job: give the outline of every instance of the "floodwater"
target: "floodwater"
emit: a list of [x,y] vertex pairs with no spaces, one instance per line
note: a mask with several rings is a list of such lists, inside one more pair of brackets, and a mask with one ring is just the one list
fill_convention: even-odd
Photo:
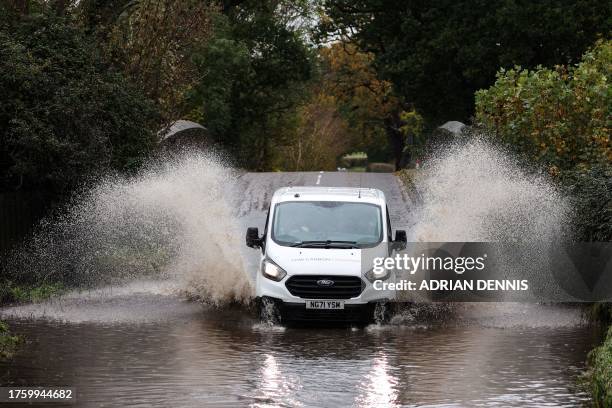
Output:
[[258,321],[249,310],[242,308],[211,309],[170,295],[152,294],[76,297],[46,305],[4,310],[4,314],[15,314],[10,323],[15,332],[28,339],[12,361],[0,363],[1,385],[30,386],[70,386],[76,388],[78,406],[200,407],[204,406],[309,407],[354,406],[363,407],[426,406],[494,406],[505,407],[580,406],[588,402],[588,396],[577,387],[580,374],[584,369],[587,353],[600,339],[598,330],[583,324],[579,310],[570,307],[510,304],[476,304],[460,306],[455,316],[443,323],[416,321],[406,316],[396,316],[390,324],[382,326],[321,328],[269,326]]
[[[385,326],[317,328],[271,326],[259,322],[248,307],[226,305],[252,296],[251,284],[258,262],[257,251],[245,248],[242,242],[247,225],[262,228],[272,191],[286,185],[377,187],[387,195],[393,229],[407,229],[410,239],[437,241],[479,241],[525,238],[541,242],[554,242],[554,227],[561,224],[566,210],[562,199],[543,181],[524,176],[501,156],[479,145],[443,158],[423,185],[421,201],[404,190],[393,174],[332,172],[292,173],[248,173],[236,178],[212,162],[194,157],[133,180],[101,183],[57,228],[57,233],[35,240],[34,253],[22,251],[27,268],[69,272],[85,284],[96,282],[111,289],[71,294],[45,303],[0,309],[0,317],[27,340],[12,360],[0,362],[0,385],[76,387],[77,406],[201,407],[205,406],[306,407],[390,407],[399,406],[456,407],[471,406],[503,407],[582,406],[590,400],[577,385],[584,370],[588,351],[601,340],[599,330],[586,324],[578,307],[510,303],[461,305],[433,314],[407,308]],[[233,201],[223,202],[223,186],[231,184]],[[185,298],[211,301],[226,306],[212,307]],[[132,283],[118,286],[115,277]]]

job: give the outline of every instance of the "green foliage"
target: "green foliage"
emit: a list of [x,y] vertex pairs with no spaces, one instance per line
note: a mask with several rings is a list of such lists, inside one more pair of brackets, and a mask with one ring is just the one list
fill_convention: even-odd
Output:
[[610,140],[612,94],[609,82],[612,72],[612,41],[601,42],[591,51],[587,52],[577,66],[568,68],[559,65],[555,69],[539,68],[534,71],[518,68],[499,71],[496,83],[490,88],[476,93],[476,120],[491,129],[500,140],[513,146],[530,157],[554,168],[564,170],[578,165],[588,166],[594,163],[609,163],[612,159],[612,147]]
[[247,1],[214,19],[214,35],[201,53],[196,53],[193,57],[202,78],[187,99],[192,106],[190,118],[199,120],[208,127],[216,141],[235,154],[240,164],[248,168],[261,169],[273,168],[278,151],[275,147],[283,145],[295,134],[298,124],[298,107],[308,95],[306,89],[312,74],[312,51],[305,41],[303,32],[296,28],[283,12],[282,2],[274,1],[257,2]]
[[342,157],[345,160],[366,160],[369,158],[368,157],[367,153],[363,152],[353,152],[348,154],[347,154]]
[[594,303],[589,305],[587,309],[587,317],[592,321],[599,322],[605,324],[612,324],[612,303],[601,302],[603,303]]
[[198,0],[131,0],[122,8],[122,12],[117,16],[109,35],[108,50],[117,66],[121,67],[126,76],[132,80],[151,100],[155,101],[165,123],[169,123],[181,117],[184,112],[183,101],[185,93],[198,82],[199,76],[191,56],[205,46],[212,34],[212,19],[218,12],[216,3]]
[[39,302],[48,299],[53,296],[63,293],[65,289],[64,285],[60,283],[48,283],[44,282],[31,285],[18,284],[11,281],[1,280],[0,295],[0,304],[22,303],[31,302]]
[[612,327],[610,327],[607,334],[607,337],[602,345],[593,350],[589,354],[589,362],[591,367],[590,380],[592,393],[595,407],[608,407],[612,406]]
[[596,164],[589,168],[572,170],[561,173],[561,180],[574,200],[574,222],[576,238],[585,241],[612,241],[612,165],[608,164]]
[[11,335],[8,325],[4,322],[0,320],[0,359],[6,359],[11,357],[15,351],[17,345],[21,342],[21,338],[15,335]]
[[75,186],[86,175],[110,169],[124,170],[134,168],[154,144],[155,134],[149,129],[157,116],[151,104],[101,57],[96,46],[69,17],[58,17],[49,12],[24,16],[0,26],[0,151],[0,189],[35,188],[64,192]]
[[499,68],[517,65],[530,68],[538,65],[551,66],[575,61],[599,36],[610,34],[610,8],[608,3],[597,0],[581,0],[510,1],[506,0],[478,1],[469,0],[419,1],[389,0],[323,0],[324,15],[321,19],[320,30],[326,38],[347,38],[358,43],[361,49],[373,52],[376,56],[375,65],[381,77],[392,82],[397,93],[421,112],[430,126],[450,120],[467,121],[473,112],[474,91],[491,85]]
[[417,190],[417,183],[420,170],[414,169],[402,169],[396,173],[399,179],[402,183],[406,191],[414,202],[419,202],[421,199]]
[[75,11],[79,21],[86,33],[98,36],[97,39],[101,44],[106,44],[114,27],[116,22],[133,0],[80,0]]
[[350,149],[363,149],[371,160],[388,161],[393,154],[398,153],[390,146],[402,145],[404,137],[388,125],[389,118],[396,117],[401,108],[398,99],[393,96],[392,85],[388,82],[380,79],[372,65],[374,58],[373,54],[360,51],[353,43],[338,42],[330,45],[321,47],[318,53],[320,76],[315,86],[317,93],[330,96],[334,101],[337,111],[347,123],[349,130],[346,138],[350,144]]
[[[246,44],[234,36],[229,19],[224,15],[217,15],[213,21],[214,29],[214,36],[203,50],[192,57],[202,76],[202,79],[190,94],[189,99],[193,110],[189,115],[192,120],[200,123],[204,123],[210,132],[219,139],[223,139],[231,133],[234,122],[235,111],[234,106],[238,97],[233,94],[238,83],[247,77],[250,63],[249,51]],[[222,140],[226,145],[237,144],[237,140]]]
[[409,111],[403,111],[400,115],[400,119],[402,120],[403,124],[400,129],[407,136],[412,136],[416,138],[420,137],[423,133],[423,119],[421,115],[413,109]]
[[416,110],[412,109],[412,110],[401,112],[400,117],[402,125],[399,129],[406,139],[404,150],[410,157],[417,157],[422,151],[425,145],[424,128],[424,119]]
[[353,153],[346,154],[341,157],[341,164],[345,167],[349,168],[362,167],[365,169],[368,163],[368,155],[364,152],[351,152]]
[[494,137],[530,159],[546,166],[552,175],[557,176],[575,198],[577,239],[608,241],[612,238],[612,147],[610,143],[611,113],[612,100],[609,81],[612,73],[612,41],[599,42],[592,50],[587,52],[580,63],[573,67],[558,66],[554,69],[539,68],[535,71],[518,68],[499,72],[497,82],[490,88],[476,93],[476,120],[493,131]]

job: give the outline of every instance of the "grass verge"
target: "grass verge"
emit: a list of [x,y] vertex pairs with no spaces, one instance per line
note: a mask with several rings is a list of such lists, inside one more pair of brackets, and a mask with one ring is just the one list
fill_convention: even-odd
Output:
[[0,321],[0,359],[6,359],[12,357],[12,356],[16,350],[17,346],[21,341],[21,337],[14,335],[10,333],[8,325],[4,322]]
[[[38,302],[62,293],[66,290],[62,283],[43,283],[32,285],[17,284],[11,281],[5,280],[0,280],[0,306],[9,304],[33,302]],[[0,360],[10,359],[16,351],[18,346],[23,341],[20,336],[14,335],[10,332],[8,324],[0,320]]]
[[421,177],[420,170],[416,169],[403,169],[395,173],[403,185],[408,195],[413,203],[420,203],[421,199],[420,195],[417,189],[417,182],[419,177]]
[[[43,283],[35,285],[23,285],[4,280],[0,282],[0,305],[4,305],[17,303],[38,302],[50,298],[50,297],[64,292],[65,288],[61,283]],[[17,349],[18,345],[22,342],[22,338],[11,333],[6,322],[0,321],[0,360],[11,358]]]
[[418,174],[418,170],[416,169],[403,169],[396,172],[396,174],[406,187],[413,188],[416,182],[416,178]]
[[60,294],[65,291],[64,285],[60,283],[43,283],[32,285],[17,284],[10,281],[5,281],[0,284],[0,305],[3,305],[15,303],[37,302],[48,299],[52,296]]
[[593,350],[589,354],[590,376],[590,387],[593,398],[593,403],[595,407],[612,407],[612,325],[608,329],[607,336],[603,344]]

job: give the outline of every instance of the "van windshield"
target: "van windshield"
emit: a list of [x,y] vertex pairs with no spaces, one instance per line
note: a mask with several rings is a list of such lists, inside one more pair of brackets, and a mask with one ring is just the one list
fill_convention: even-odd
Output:
[[272,232],[272,239],[280,245],[287,246],[316,247],[337,247],[342,248],[361,247],[373,247],[382,241],[382,219],[380,207],[374,204],[345,202],[321,201],[311,202],[286,202],[277,204],[274,212]]

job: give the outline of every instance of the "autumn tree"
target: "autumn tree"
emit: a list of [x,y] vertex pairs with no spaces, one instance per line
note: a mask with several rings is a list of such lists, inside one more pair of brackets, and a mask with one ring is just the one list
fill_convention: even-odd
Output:
[[338,104],[334,97],[319,92],[305,105],[299,109],[299,121],[297,129],[294,135],[282,149],[282,160],[278,163],[283,169],[293,171],[318,170],[335,170],[338,158],[351,147],[351,136],[348,124],[338,110]]
[[367,152],[371,160],[388,161],[392,156],[397,168],[401,166],[407,139],[403,127],[404,123],[401,118],[404,107],[399,99],[395,96],[392,84],[388,81],[380,79],[373,65],[375,54],[360,51],[355,44],[344,42],[337,42],[325,47],[321,48],[320,52],[323,68],[323,90],[330,95],[334,96],[338,102],[340,111],[347,119],[351,130],[353,148]]
[[530,160],[544,167],[568,189],[568,195],[573,197],[575,212],[574,222],[576,238],[586,240],[609,241],[612,237],[612,144],[610,138],[610,123],[612,103],[609,80],[612,73],[612,41],[599,41],[593,49],[585,53],[580,63],[573,66],[558,66],[551,68],[500,70],[494,85],[476,94],[476,118],[479,123],[489,129],[492,137]]
[[479,122],[492,130],[497,138],[532,159],[544,163],[554,173],[576,167],[587,168],[598,163],[612,164],[612,145],[610,139],[610,122],[612,102],[609,81],[612,70],[612,41],[598,42],[596,47],[586,53],[580,63],[572,67],[558,66],[553,69],[541,68],[535,70],[523,69],[500,70],[494,85],[476,94],[476,117]]
[[610,35],[610,4],[599,0],[569,0],[521,1],[499,0],[484,1],[462,0],[415,1],[396,0],[324,0],[320,29],[325,38],[349,40],[357,44],[362,51],[375,53],[374,65],[380,77],[393,83],[396,93],[425,115],[429,127],[450,120],[468,120],[474,111],[474,91],[487,87],[495,81],[495,74],[500,67],[510,68],[516,64],[529,68],[577,62],[582,54],[598,37]]

